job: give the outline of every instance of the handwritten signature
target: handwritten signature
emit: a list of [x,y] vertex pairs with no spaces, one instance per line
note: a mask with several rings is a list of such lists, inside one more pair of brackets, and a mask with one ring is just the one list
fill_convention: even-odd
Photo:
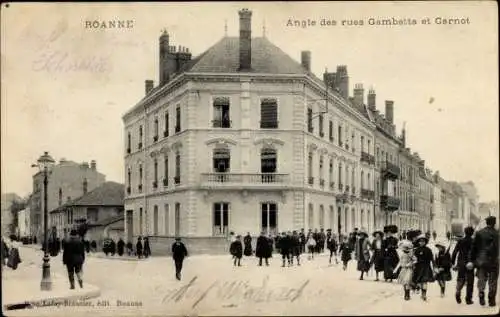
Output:
[[58,50],[52,51],[48,50],[39,54],[38,58],[33,61],[32,68],[34,71],[39,72],[43,71],[51,73],[57,72],[61,73],[68,72],[84,72],[86,71],[96,73],[100,73],[107,72],[111,70],[110,62],[108,57],[90,56],[82,56],[82,57],[63,51]]
[[285,301],[294,302],[303,295],[304,290],[309,283],[309,279],[302,282],[296,287],[283,287],[270,289],[268,285],[269,278],[267,277],[263,280],[262,285],[256,286],[250,285],[250,281],[221,281],[217,280],[205,288],[200,287],[197,283],[199,277],[195,276],[185,285],[167,292],[162,301],[163,303],[170,302],[178,302],[186,300],[193,300],[192,308],[194,308],[207,299],[219,300],[249,301],[257,303],[279,301]]

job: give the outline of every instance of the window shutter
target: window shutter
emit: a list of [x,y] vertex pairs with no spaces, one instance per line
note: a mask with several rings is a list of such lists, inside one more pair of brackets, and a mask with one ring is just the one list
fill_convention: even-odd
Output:
[[277,106],[277,102],[276,99],[269,98],[265,98],[261,100],[261,128],[277,128],[278,122]]

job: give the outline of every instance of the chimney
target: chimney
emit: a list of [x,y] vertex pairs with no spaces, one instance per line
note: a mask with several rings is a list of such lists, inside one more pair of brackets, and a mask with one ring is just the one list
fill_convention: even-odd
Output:
[[372,89],[370,89],[367,96],[367,100],[368,108],[373,111],[375,111],[376,107],[376,94],[374,90]]
[[240,71],[251,70],[251,20],[252,12],[247,9],[243,9],[239,11],[240,25],[239,50],[239,64],[240,62],[239,69]]
[[364,102],[364,89],[362,84],[360,83],[357,84],[356,83],[353,91],[354,99],[354,104],[357,106],[362,106]]
[[385,103],[385,116],[388,122],[393,123],[394,115],[394,102],[392,101],[386,100]]
[[348,100],[349,92],[349,79],[347,71],[347,67],[344,65],[339,65],[338,67],[337,65],[336,80],[337,86],[339,90],[340,94],[346,101]]
[[309,73],[311,69],[311,52],[309,51],[302,51],[301,54],[301,63],[302,67],[306,69]]
[[330,89],[334,91],[337,88],[336,83],[336,74],[334,73],[330,73],[326,71],[325,72],[323,75],[323,80],[326,86]]
[[96,170],[96,161],[95,160],[91,160],[91,165],[90,165],[92,170]]
[[152,80],[145,80],[145,94],[147,95],[152,90],[154,85],[154,81]]
[[169,79],[168,62],[168,58],[170,50],[169,41],[169,35],[165,29],[159,39],[159,74],[160,72],[159,80],[159,84],[160,86],[166,83]]

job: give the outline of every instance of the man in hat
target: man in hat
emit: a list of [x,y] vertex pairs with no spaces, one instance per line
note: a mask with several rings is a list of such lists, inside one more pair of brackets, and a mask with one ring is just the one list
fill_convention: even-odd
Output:
[[474,232],[474,227],[469,226],[464,229],[465,237],[461,238],[457,243],[453,251],[452,256],[452,263],[455,264],[453,269],[457,270],[457,275],[456,294],[455,296],[457,303],[461,304],[461,291],[464,285],[466,285],[466,304],[469,305],[473,304],[472,298],[473,294],[474,272],[473,268],[469,269],[465,268],[467,263],[472,262],[470,258],[473,240],[472,236]]
[[486,282],[488,282],[489,289],[488,292],[488,300],[491,307],[496,306],[497,283],[499,271],[499,235],[498,230],[495,229],[496,221],[496,217],[490,216],[485,219],[486,223],[486,227],[476,232],[476,233],[472,246],[470,262],[466,265],[469,269],[474,266],[477,268],[478,286],[479,297],[480,305],[485,306],[485,292]]
[[176,274],[176,278],[177,280],[181,280],[181,273],[183,265],[184,257],[188,256],[188,252],[180,237],[176,237],[171,249],[172,253],[172,256],[175,263]]
[[83,288],[82,272],[82,268],[85,258],[85,249],[84,244],[76,229],[71,229],[69,239],[65,242],[65,246],[63,252],[63,263],[66,267],[68,272],[68,276],[70,284],[70,289],[75,289],[75,281],[74,276],[76,273],[80,287]]

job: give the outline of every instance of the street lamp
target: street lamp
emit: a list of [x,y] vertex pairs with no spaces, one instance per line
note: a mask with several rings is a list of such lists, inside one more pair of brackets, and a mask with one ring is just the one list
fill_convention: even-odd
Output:
[[44,183],[44,244],[44,253],[42,269],[42,278],[40,286],[42,291],[50,291],[52,288],[52,282],[50,274],[50,258],[48,252],[48,241],[47,237],[48,231],[48,211],[47,198],[48,176],[55,162],[55,161],[47,152],[43,152],[45,153],[37,160],[37,164],[33,164],[32,167],[38,167],[41,173],[43,173],[44,179],[43,183]]

